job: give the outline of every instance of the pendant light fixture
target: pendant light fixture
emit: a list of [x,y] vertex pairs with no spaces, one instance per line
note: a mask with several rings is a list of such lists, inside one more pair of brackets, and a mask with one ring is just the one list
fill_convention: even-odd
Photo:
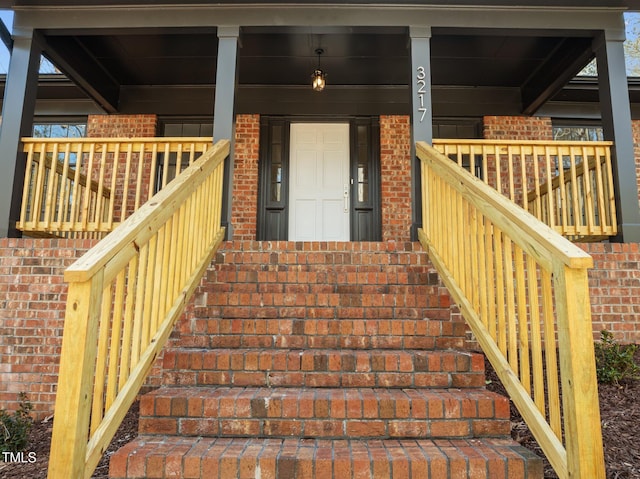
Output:
[[318,63],[317,67],[312,76],[312,87],[314,91],[320,92],[324,90],[326,83],[325,78],[326,74],[322,70],[320,67],[320,58],[324,51],[322,48],[318,48],[314,51],[318,56]]

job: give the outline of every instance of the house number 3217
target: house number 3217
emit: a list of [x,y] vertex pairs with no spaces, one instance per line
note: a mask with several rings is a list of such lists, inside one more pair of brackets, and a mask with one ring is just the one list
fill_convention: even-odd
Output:
[[419,121],[423,123],[427,110],[424,103],[424,97],[426,93],[426,74],[424,66],[418,66],[417,71],[416,80],[417,78],[417,92],[419,104],[418,111],[421,115]]

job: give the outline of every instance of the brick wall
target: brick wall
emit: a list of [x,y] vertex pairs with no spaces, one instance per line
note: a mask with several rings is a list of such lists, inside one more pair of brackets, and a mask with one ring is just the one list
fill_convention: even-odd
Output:
[[594,268],[589,271],[589,279],[594,337],[599,340],[599,333],[603,328],[613,332],[617,339],[626,343],[633,343],[640,344],[640,243],[591,243],[578,245],[594,258]]
[[382,221],[382,241],[408,241],[410,237],[410,230],[412,218],[411,201],[411,190],[410,121],[408,116],[392,116],[382,115],[380,120],[381,187]]
[[552,122],[550,118],[546,117],[505,116],[486,116],[483,118],[484,130],[484,138],[498,140],[506,139],[527,140],[553,140]]
[[[27,238],[14,239],[0,238],[0,409],[15,409],[17,405],[17,395],[24,391],[34,406],[34,417],[41,419],[53,413],[68,286],[63,279],[64,270],[96,244],[97,240],[38,239]],[[154,365],[147,383],[148,388],[160,383],[162,353]]]
[[[152,138],[156,136],[157,122],[157,115],[89,115],[87,125],[87,138]],[[129,181],[125,185],[125,173],[126,153],[121,153],[118,159],[118,165],[116,181],[114,209],[114,218],[119,222],[121,217],[124,194],[127,193],[127,205],[124,218],[128,217],[133,211],[135,207],[136,185],[139,174],[139,153],[134,153],[131,160]],[[143,195],[146,195],[149,190],[151,178],[154,173],[151,169],[151,153],[143,158],[143,168],[141,182]],[[105,168],[105,184],[110,186],[113,173],[113,167],[114,161],[113,154],[107,154]],[[95,159],[91,176],[95,179],[99,178],[100,166],[102,159],[102,155],[98,154]]]
[[[62,276],[64,270],[94,244],[94,240],[20,239],[2,238],[0,242],[0,408],[15,409],[18,392],[26,392],[34,405],[36,417],[42,418],[52,413],[54,404],[67,288]],[[606,244],[580,244],[593,257],[596,266],[589,272],[594,338],[598,340],[601,329],[611,330],[617,339],[626,343],[640,343],[640,244]],[[199,288],[194,299],[187,309],[185,318],[194,318],[194,311],[207,310],[207,296],[214,293],[211,286],[206,284]],[[427,274],[425,287],[435,288],[436,294],[430,294],[437,302],[428,306],[446,307],[448,295],[442,286],[430,283],[431,277]],[[160,357],[147,382],[148,387],[160,385]],[[451,305],[451,319],[459,319],[457,308]],[[381,242],[377,248],[391,248]],[[364,242],[361,248],[368,248]]]
[[98,137],[109,138],[156,137],[157,123],[157,116],[152,114],[150,115],[89,115],[87,122],[87,137],[94,138]]
[[260,132],[260,115],[237,115],[236,122],[234,161],[234,187],[232,212],[233,238],[237,240],[255,240],[257,231],[258,178],[258,171]]
[[13,410],[18,392],[25,392],[34,406],[34,414],[40,419],[52,412],[55,396],[67,287],[63,281],[62,272],[94,244],[94,240],[8,239],[3,237],[0,241],[0,408],[7,407]]

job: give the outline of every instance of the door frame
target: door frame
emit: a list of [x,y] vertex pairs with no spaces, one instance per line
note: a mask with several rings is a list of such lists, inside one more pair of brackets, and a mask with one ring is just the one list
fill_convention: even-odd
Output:
[[[349,123],[349,168],[351,179],[356,179],[358,170],[358,154],[363,147],[368,148],[369,192],[367,200],[363,202],[357,201],[357,181],[353,182],[350,187],[350,241],[380,241],[382,236],[381,227],[381,205],[380,140],[379,117],[334,116],[330,117],[318,116],[261,116],[258,193],[257,230],[256,240],[288,240],[289,220],[289,167],[291,123]],[[271,180],[271,171],[274,164],[279,164],[281,169],[279,198],[274,193],[275,184]]]
[[[298,241],[351,241],[351,189],[350,182],[352,174],[351,163],[351,126],[349,122],[292,122],[290,123],[289,176],[289,240]],[[309,157],[310,150],[315,152]],[[348,196],[345,201],[345,192]]]

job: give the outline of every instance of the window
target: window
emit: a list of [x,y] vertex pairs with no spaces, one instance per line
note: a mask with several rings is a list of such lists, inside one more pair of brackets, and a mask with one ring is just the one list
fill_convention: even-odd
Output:
[[603,132],[602,127],[598,126],[553,126],[553,139],[557,141],[603,141]]
[[86,124],[82,123],[36,123],[33,127],[33,136],[36,138],[81,138],[86,136]]
[[[86,136],[86,123],[70,123],[35,123],[33,126],[33,138],[81,138]],[[69,166],[73,168],[76,164],[76,153],[71,152],[69,156]],[[58,157],[60,162],[64,162],[64,152],[59,152]]]

